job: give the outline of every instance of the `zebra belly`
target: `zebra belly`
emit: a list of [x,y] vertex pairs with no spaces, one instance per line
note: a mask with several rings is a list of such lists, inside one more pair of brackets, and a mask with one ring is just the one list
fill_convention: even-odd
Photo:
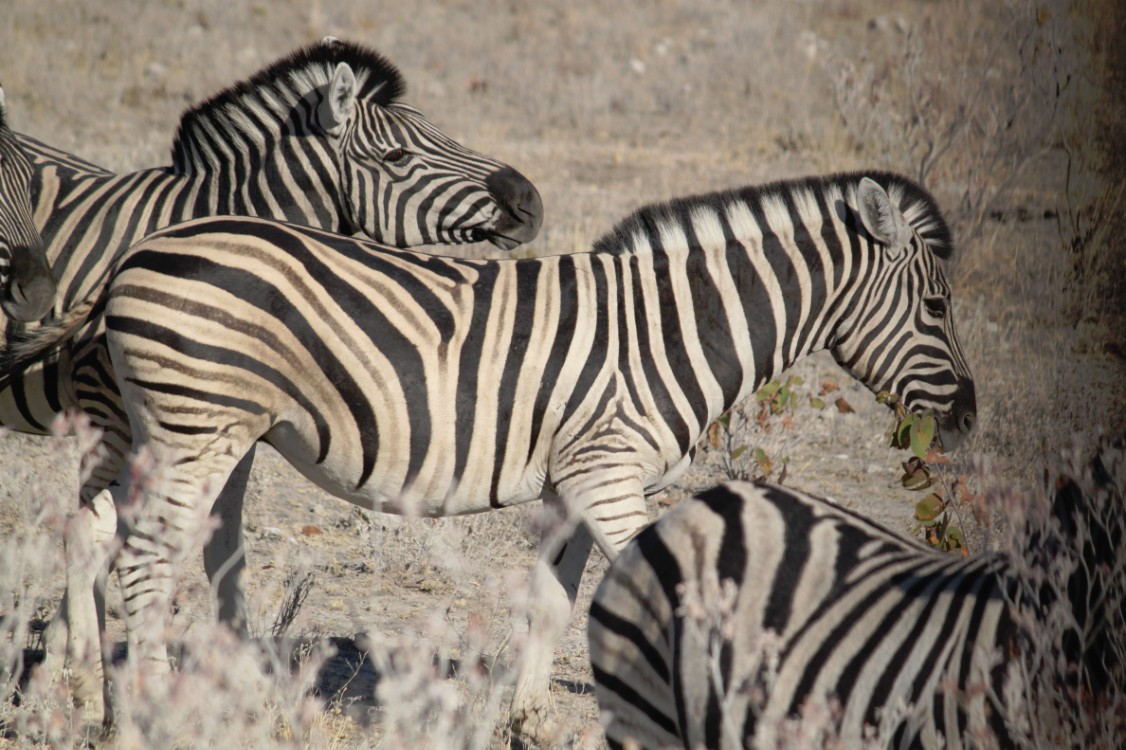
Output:
[[[436,462],[427,470],[405,476],[374,470],[364,482],[358,483],[354,456],[344,451],[330,451],[324,461],[316,462],[316,451],[300,434],[284,428],[272,430],[267,440],[294,468],[319,487],[336,496],[366,509],[393,514],[437,517],[472,514],[540,499],[545,489],[545,472],[530,464],[517,476],[493,487],[490,473],[467,473],[459,477],[453,476],[453,461]],[[452,449],[446,455],[454,455]]]

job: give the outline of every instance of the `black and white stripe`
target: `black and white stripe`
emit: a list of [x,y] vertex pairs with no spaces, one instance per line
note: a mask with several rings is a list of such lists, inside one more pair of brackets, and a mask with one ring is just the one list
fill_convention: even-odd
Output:
[[16,321],[31,321],[40,319],[47,314],[53,303],[56,291],[56,284],[46,257],[41,236],[34,222],[30,199],[32,166],[8,123],[4,92],[0,87],[0,308],[6,316]]
[[[1017,527],[1023,541],[1013,554],[996,553],[957,558],[920,545],[831,502],[778,486],[734,482],[711,489],[683,502],[642,533],[616,558],[594,596],[589,619],[590,656],[609,744],[614,748],[729,748],[790,746],[801,733],[809,746],[926,748],[1062,746],[1061,736],[1082,747],[1093,737],[1057,724],[1053,709],[1076,723],[1077,710],[1121,708],[1126,677],[1126,515],[1126,461],[1121,442],[1061,481],[1052,506],[1052,522]],[[1063,605],[1065,628],[1052,632],[1052,600]],[[1070,668],[1059,669],[1056,657],[1062,654]],[[1087,705],[1067,697],[1086,694]]]
[[[524,660],[516,686],[514,715],[528,734],[540,732],[554,643],[564,624],[592,542],[611,556],[648,523],[644,496],[666,486],[687,470],[695,442],[713,419],[800,357],[827,347],[872,389],[896,389],[909,408],[935,411],[949,447],[973,425],[974,389],[955,336],[941,260],[950,252],[949,237],[930,197],[899,176],[850,174],[707,195],[641,209],[596,244],[594,253],[505,261],[473,261],[388,251],[368,243],[277,222],[232,218],[201,220],[169,228],[136,245],[120,262],[105,305],[108,346],[132,428],[134,447],[179,456],[160,491],[163,520],[186,528],[255,441],[266,440],[312,481],[347,500],[384,511],[444,515],[476,512],[545,497],[581,521],[566,545],[547,545],[537,569],[531,618],[544,646]],[[144,527],[121,551],[132,653],[160,667],[159,627],[136,619],[161,610],[162,589],[148,577],[167,570],[176,541],[156,528]],[[130,492],[128,471],[98,501],[109,508]]]
[[[90,304],[103,290],[112,266],[128,246],[159,227],[199,216],[230,214],[267,216],[350,234],[358,232],[392,245],[453,244],[487,241],[507,250],[535,236],[542,221],[542,203],[533,185],[511,167],[453,141],[400,99],[405,87],[401,74],[385,58],[359,45],[328,39],[289,55],[183,114],[172,150],[172,165],[117,175],[26,136],[17,137],[31,162],[11,160],[14,178],[24,180],[59,287],[53,315],[44,325],[0,322],[0,426],[33,434],[48,434],[57,415],[79,408],[105,433],[81,492],[87,503],[119,472],[132,440],[104,345],[103,319],[95,308],[85,336],[35,357],[26,357],[23,343],[72,319],[91,316]],[[68,582],[67,602],[48,634],[49,666],[58,669],[65,638],[69,654],[92,654],[98,650],[91,602],[74,603],[77,587]],[[227,530],[204,556],[211,574],[227,565],[240,540],[236,524],[227,524]],[[249,453],[218,509],[228,517],[241,514],[242,488],[253,457]],[[237,629],[245,629],[240,595],[223,584],[221,617]],[[29,282],[7,289],[30,293]]]

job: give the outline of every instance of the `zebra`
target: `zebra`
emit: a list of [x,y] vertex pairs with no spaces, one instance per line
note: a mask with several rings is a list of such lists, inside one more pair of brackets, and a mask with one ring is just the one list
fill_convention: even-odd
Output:
[[[1076,461],[1061,475],[1049,511],[1016,527],[1014,550],[961,557],[928,548],[830,501],[771,483],[730,482],[701,492],[677,505],[637,536],[611,565],[593,597],[588,620],[589,653],[602,717],[610,748],[760,748],[790,746],[800,730],[808,746],[928,748],[1086,746],[1092,739],[1080,725],[1084,711],[1117,711],[1117,733],[1126,729],[1121,706],[1126,697],[1126,440],[1106,445],[1086,467]],[[1053,622],[1053,604],[1064,610]]]
[[[24,135],[17,138],[32,162],[31,201],[60,288],[51,319],[54,323],[90,313],[81,303],[106,285],[112,265],[128,246],[156,228],[194,217],[221,214],[264,215],[350,234],[359,232],[381,242],[402,246],[488,242],[506,251],[535,237],[542,222],[542,201],[534,186],[514,168],[451,140],[401,98],[406,88],[401,72],[377,52],[351,42],[328,38],[293,52],[187,111],[181,118],[172,149],[172,165],[117,175]],[[36,335],[37,326],[0,326],[0,425],[25,433],[48,434],[56,415],[81,409],[104,431],[103,443],[80,494],[86,504],[120,471],[131,439],[104,347],[100,316],[94,314],[95,328],[79,345],[63,347],[38,359],[20,358],[21,342]],[[97,651],[95,602],[79,602],[70,583],[64,607],[49,632],[47,671],[60,671],[59,658],[78,663]],[[222,517],[241,516],[242,495],[253,457],[248,454],[216,509]],[[241,546],[232,522],[204,555],[210,573],[231,564],[231,549]],[[220,619],[246,632],[241,596],[224,581]],[[66,533],[81,536],[86,533],[69,524]]]
[[42,239],[33,219],[30,195],[32,167],[27,156],[9,125],[3,88],[0,86],[0,308],[11,320],[23,322],[39,320],[47,314],[53,304],[56,291],[56,283],[45,253]]
[[[690,197],[643,207],[594,244],[594,252],[526,259],[466,260],[389,250],[326,232],[251,218],[212,217],[167,228],[138,243],[122,258],[104,298],[107,345],[130,423],[134,452],[170,457],[160,482],[137,485],[127,469],[93,503],[106,520],[136,492],[136,506],[154,508],[169,528],[190,529],[242,455],[263,439],[310,480],[347,501],[378,511],[440,516],[479,512],[538,499],[574,518],[564,535],[545,532],[531,587],[529,630],[539,636],[521,657],[513,699],[514,728],[532,738],[549,737],[556,728],[546,702],[554,646],[566,625],[593,542],[610,558],[649,521],[645,499],[685,473],[707,424],[781,370],[813,351],[825,349],[870,388],[898,393],[907,409],[936,414],[942,446],[953,450],[973,428],[976,406],[973,381],[956,336],[943,262],[952,250],[949,232],[932,199],[920,186],[891,173],[815,177]],[[140,521],[106,525],[99,540],[121,531],[118,575],[124,598],[130,652],[147,671],[167,670],[159,621],[170,592],[163,590],[181,534]],[[80,322],[45,335],[36,345],[83,334]],[[176,310],[176,330],[163,323]]]

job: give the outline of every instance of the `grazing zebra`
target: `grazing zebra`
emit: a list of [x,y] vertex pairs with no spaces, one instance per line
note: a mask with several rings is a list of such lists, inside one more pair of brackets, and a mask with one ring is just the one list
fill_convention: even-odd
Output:
[[54,302],[56,285],[43,248],[43,241],[34,223],[30,197],[30,184],[33,170],[28,158],[8,124],[4,93],[0,87],[0,308],[12,320],[25,322],[37,320],[45,316]]
[[[566,543],[547,533],[531,589],[530,628],[539,638],[521,661],[512,712],[519,729],[534,738],[552,734],[546,699],[554,645],[567,621],[593,541],[610,557],[649,522],[644,496],[664,488],[687,470],[697,441],[710,422],[784,368],[812,351],[827,349],[868,387],[899,393],[908,409],[936,413],[943,445],[952,449],[972,427],[975,411],[974,385],[956,338],[941,260],[951,252],[948,230],[929,195],[894,174],[847,174],[711,194],[643,208],[595,244],[593,253],[518,260],[475,261],[385,251],[369,243],[261,219],[213,218],[170,227],[140,242],[122,258],[105,299],[107,341],[137,450],[175,457],[160,483],[134,487],[128,469],[94,501],[109,519],[137,491],[171,528],[189,529],[243,455],[262,439],[319,486],[351,502],[381,511],[439,516],[477,512],[542,498],[579,521]],[[119,525],[124,541],[119,560],[131,653],[151,670],[167,669],[160,626],[177,535],[140,521]],[[60,326],[38,344],[80,332]]]
[[[513,168],[449,139],[413,108],[399,101],[405,86],[400,72],[380,55],[361,46],[330,38],[292,53],[183,114],[172,150],[172,165],[116,175],[32,139],[20,136],[33,168],[31,199],[60,287],[55,313],[63,320],[89,311],[81,304],[105,286],[112,265],[128,246],[155,229],[190,218],[219,214],[265,215],[351,234],[357,232],[397,246],[488,241],[505,250],[534,237],[542,221],[542,204],[535,187]],[[81,493],[86,503],[110,482],[122,466],[131,439],[104,346],[100,315],[88,335],[40,358],[20,358],[22,340],[37,335],[35,326],[0,329],[0,425],[26,433],[47,434],[56,415],[78,408],[105,430],[102,450]],[[76,603],[75,586],[68,583],[68,598],[48,637],[48,671],[58,670],[61,657],[80,663],[97,652],[95,601]],[[230,522],[208,548],[204,561],[211,575],[226,566],[241,542],[237,523]],[[241,516],[242,495],[253,458],[248,454],[216,509],[226,518]],[[232,574],[222,578],[220,618],[244,631],[243,603]],[[72,523],[66,533],[82,535],[82,523]]]
[[[774,485],[732,482],[703,492],[675,507],[630,543],[612,564],[594,596],[588,621],[590,654],[603,721],[611,748],[770,748],[792,745],[800,730],[809,747],[1058,747],[1091,742],[1089,734],[1056,723],[1076,722],[1080,706],[1067,705],[1066,694],[1087,694],[1086,709],[1118,709],[1118,732],[1126,728],[1122,712],[1126,691],[1126,457],[1121,441],[1061,481],[1050,512],[1054,523],[1035,522],[1019,528],[1016,552],[957,557],[922,546],[829,501]],[[1067,610],[1054,624],[1049,614],[1053,600]],[[1062,652],[1069,667],[1059,670],[1055,657]]]

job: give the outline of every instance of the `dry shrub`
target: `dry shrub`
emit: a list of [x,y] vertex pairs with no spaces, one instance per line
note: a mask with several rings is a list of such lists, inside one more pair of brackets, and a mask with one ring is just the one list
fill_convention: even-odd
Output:
[[898,52],[874,59],[833,59],[831,72],[839,111],[855,147],[882,166],[906,171],[942,198],[955,234],[963,244],[971,242],[1017,187],[1028,187],[1029,171],[1055,147],[1067,128],[1063,118],[1079,105],[1075,83],[1079,63],[1073,53],[1085,47],[1087,30],[1078,29],[1069,21],[1067,2],[1040,4],[1018,0],[1003,4],[984,4],[961,0],[932,9],[914,28],[903,25],[903,45]]
[[998,500],[1020,531],[1008,537],[1003,547],[1011,562],[1013,577],[1021,584],[1011,605],[1025,641],[1015,663],[1022,671],[1023,695],[1007,697],[1023,711],[1032,747],[1117,748],[1126,734],[1126,544],[1126,443],[1122,437],[1113,442],[1104,439],[1099,453],[1092,459],[1086,449],[1075,449],[1045,475],[1045,490],[1030,496],[1006,495]]

